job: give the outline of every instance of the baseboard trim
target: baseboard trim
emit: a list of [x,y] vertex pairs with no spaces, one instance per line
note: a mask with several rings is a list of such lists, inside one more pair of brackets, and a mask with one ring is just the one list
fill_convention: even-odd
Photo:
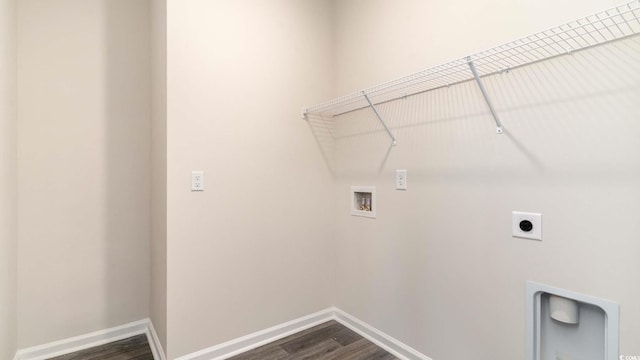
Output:
[[[334,320],[349,328],[392,354],[401,360],[433,360],[420,352],[336,307],[333,307],[281,324],[190,354],[179,357],[174,360],[223,360],[315,326],[330,320]],[[133,336],[142,334],[146,335],[155,360],[166,360],[166,356],[153,325],[149,319],[139,321],[71,338],[29,348],[18,350],[13,360],[42,360],[71,353]]]
[[[149,338],[149,331],[150,323],[149,319],[142,320],[123,325],[70,338],[28,348],[18,350],[16,354],[15,360],[42,360],[71,353],[107,343],[124,339],[133,336],[144,334]],[[166,360],[162,358],[158,360]]]
[[174,360],[223,360],[307,329],[330,320],[335,320],[389,352],[401,360],[433,360],[423,354],[403,343],[337,308],[333,307],[315,313],[241,337],[197,352],[179,357]]
[[335,320],[392,354],[396,357],[402,360],[433,360],[411,347],[368,324],[345,312],[337,308],[334,308],[334,316]]
[[320,324],[332,319],[334,313],[332,309],[326,309],[279,325],[278,325],[238,338],[207,348],[197,352],[179,357],[174,360],[222,360],[230,357],[253,349]]
[[148,321],[147,334],[148,341],[155,360],[166,360],[166,356],[161,343],[153,325],[152,321]]

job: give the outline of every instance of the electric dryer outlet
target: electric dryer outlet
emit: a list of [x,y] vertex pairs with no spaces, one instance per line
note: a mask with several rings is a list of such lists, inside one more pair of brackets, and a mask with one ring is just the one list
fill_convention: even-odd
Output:
[[542,214],[538,213],[533,213],[514,211],[512,213],[512,236],[514,237],[537,240],[542,241]]

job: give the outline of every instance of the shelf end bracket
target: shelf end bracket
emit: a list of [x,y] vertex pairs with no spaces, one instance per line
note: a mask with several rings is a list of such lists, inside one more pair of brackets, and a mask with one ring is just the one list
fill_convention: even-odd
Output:
[[502,124],[494,109],[487,92],[478,74],[472,59],[469,55],[466,60],[478,86],[493,117],[496,124],[496,133],[501,134],[504,132]]
[[387,125],[378,112],[376,108],[369,98],[367,94],[363,91],[362,94],[366,100],[376,116],[381,123],[388,134],[392,140],[392,145],[396,147],[397,143],[395,136],[392,133]]

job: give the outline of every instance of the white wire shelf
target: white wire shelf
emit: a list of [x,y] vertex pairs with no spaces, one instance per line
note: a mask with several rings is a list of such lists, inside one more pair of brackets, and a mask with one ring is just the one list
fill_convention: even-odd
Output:
[[441,88],[473,80],[477,82],[497,125],[497,132],[502,134],[502,125],[481,82],[481,78],[570,53],[639,34],[640,30],[640,0],[635,0],[617,6],[511,42],[459,59],[393,80],[304,109],[303,115],[306,120],[310,116],[324,118],[335,118],[354,111],[371,108],[382,123],[395,145],[395,138],[376,110],[376,106]]

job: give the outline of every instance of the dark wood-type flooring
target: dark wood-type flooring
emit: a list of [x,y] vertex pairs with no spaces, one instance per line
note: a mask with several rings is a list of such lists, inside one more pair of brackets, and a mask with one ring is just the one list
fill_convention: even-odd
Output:
[[245,353],[230,358],[227,360],[305,360],[309,359],[320,360],[391,360],[397,358],[354,332],[335,321],[330,321],[320,325],[271,343]]
[[50,359],[51,360],[154,360],[146,335],[142,334],[137,336],[80,351]]
[[[347,328],[335,321],[330,321],[228,359],[229,360],[365,360],[398,360],[394,356]],[[154,360],[145,334],[133,337],[50,359],[51,360]]]

